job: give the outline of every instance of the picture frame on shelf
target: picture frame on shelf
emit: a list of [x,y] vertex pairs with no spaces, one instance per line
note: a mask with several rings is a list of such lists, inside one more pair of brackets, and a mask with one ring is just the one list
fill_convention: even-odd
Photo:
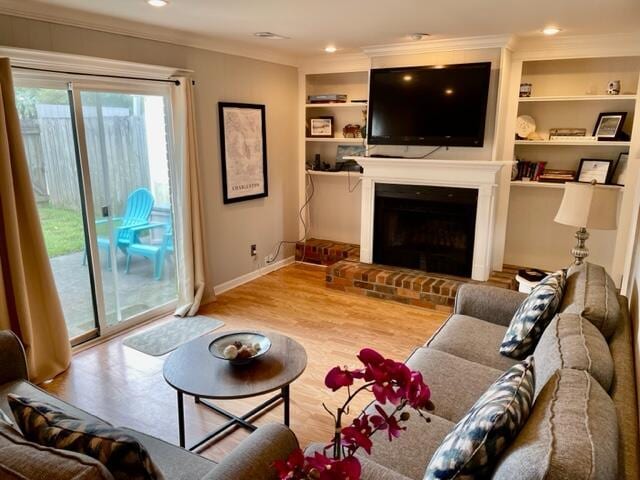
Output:
[[593,133],[593,136],[598,138],[598,140],[614,140],[619,138],[626,118],[627,112],[601,112],[597,119]]
[[610,178],[610,174],[614,160],[596,159],[581,159],[576,176],[576,182],[591,183],[595,180],[597,184],[607,184]]
[[267,154],[266,139],[265,104],[254,104],[219,102],[218,106],[219,114],[223,199],[224,204],[228,204],[260,198],[268,196]]
[[625,185],[626,174],[628,163],[629,152],[621,152],[612,169],[610,183],[618,185]]
[[323,116],[319,117],[310,118],[309,123],[309,136],[315,138],[334,138],[334,116]]

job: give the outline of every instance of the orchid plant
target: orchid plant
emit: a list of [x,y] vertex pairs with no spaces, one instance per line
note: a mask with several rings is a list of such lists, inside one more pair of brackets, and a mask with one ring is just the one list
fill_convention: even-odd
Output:
[[[362,363],[363,367],[351,370],[346,367],[333,367],[326,376],[324,384],[334,392],[346,387],[347,397],[344,403],[334,413],[324,403],[323,406],[332,417],[335,425],[335,434],[333,440],[322,451],[306,457],[300,449],[295,450],[286,460],[278,460],[274,465],[281,480],[359,480],[361,476],[361,465],[355,454],[360,448],[370,455],[372,447],[372,435],[379,431],[386,431],[389,442],[396,438],[407,428],[403,425],[410,417],[407,407],[416,411],[426,422],[430,421],[423,410],[433,410],[429,387],[425,384],[421,373],[408,368],[404,363],[385,358],[377,352],[369,348],[364,348],[357,356]],[[375,413],[363,413],[356,418],[346,427],[342,426],[344,416],[349,414],[349,407],[354,398],[364,391],[372,393],[376,400]],[[356,381],[363,382],[355,387]],[[382,408],[388,404],[390,408]]]

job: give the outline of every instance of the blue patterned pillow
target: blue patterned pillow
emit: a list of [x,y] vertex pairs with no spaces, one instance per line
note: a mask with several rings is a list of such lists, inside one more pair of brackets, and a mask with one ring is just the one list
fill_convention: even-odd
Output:
[[532,352],[545,329],[553,318],[560,304],[566,283],[566,274],[565,270],[560,270],[543,278],[539,284],[534,287],[528,296],[519,307],[513,317],[500,347],[500,353],[511,358],[521,359]]
[[512,366],[480,397],[469,411],[446,437],[432,458],[425,472],[424,480],[468,479],[485,477],[489,474],[502,451],[508,447],[510,441],[514,439],[528,418],[533,402],[534,386],[533,355]]
[[77,452],[94,458],[105,465],[115,480],[162,480],[165,479],[149,456],[147,450],[133,437],[105,423],[87,421],[68,416],[51,405],[15,395],[9,394],[7,398],[17,423],[25,438],[32,442],[49,447]]

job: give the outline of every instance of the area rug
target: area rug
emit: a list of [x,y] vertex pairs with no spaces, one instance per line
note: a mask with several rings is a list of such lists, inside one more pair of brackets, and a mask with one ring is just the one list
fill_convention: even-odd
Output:
[[220,320],[202,315],[198,315],[193,317],[177,318],[163,324],[124,339],[123,344],[129,347],[153,356],[161,356],[177,348],[181,345],[223,326],[225,324]]

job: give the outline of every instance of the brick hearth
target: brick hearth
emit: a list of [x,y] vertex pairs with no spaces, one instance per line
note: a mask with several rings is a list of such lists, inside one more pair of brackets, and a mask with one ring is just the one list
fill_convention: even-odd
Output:
[[296,261],[302,261],[315,264],[329,266],[343,260],[359,261],[360,253],[360,249],[358,245],[327,240],[315,239],[311,238],[304,242],[298,242],[296,245]]
[[[310,239],[305,243],[297,243],[296,248],[296,260],[327,266],[326,283],[329,288],[351,293],[390,300],[443,311],[451,311],[458,287],[465,283],[481,283],[468,279],[384,265],[359,263],[359,245],[319,239]],[[516,290],[517,286],[515,276],[519,267],[505,265],[502,272],[493,272],[486,284]]]
[[469,280],[430,274],[420,271],[348,261],[340,261],[327,268],[326,281],[328,287],[347,292],[400,302],[437,310],[452,311],[456,291],[461,284],[472,282]]

